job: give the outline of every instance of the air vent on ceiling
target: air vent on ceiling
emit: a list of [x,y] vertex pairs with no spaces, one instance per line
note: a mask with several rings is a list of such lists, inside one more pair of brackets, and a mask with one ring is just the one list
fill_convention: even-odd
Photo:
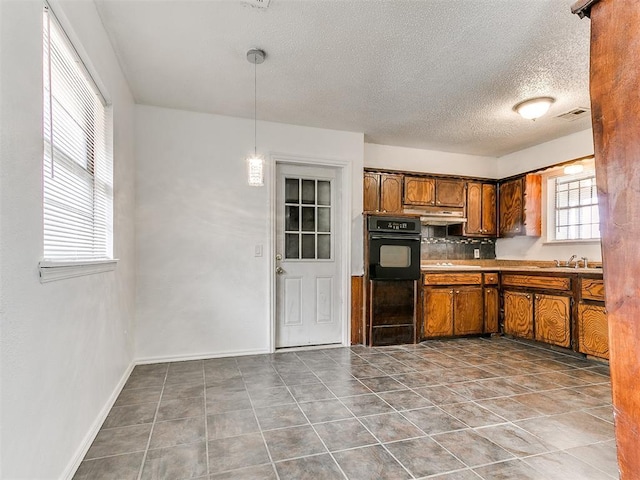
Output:
[[243,0],[243,3],[252,7],[265,9],[269,7],[270,1],[271,0]]
[[556,116],[556,118],[562,119],[566,121],[573,121],[584,117],[589,115],[590,110],[585,107],[579,107],[560,115]]

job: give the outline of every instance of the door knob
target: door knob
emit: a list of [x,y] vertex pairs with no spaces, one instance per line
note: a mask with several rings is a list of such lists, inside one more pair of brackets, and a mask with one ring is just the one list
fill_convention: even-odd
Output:
[[285,271],[282,267],[278,266],[275,271],[276,271],[276,274],[280,275],[284,273],[285,273]]
[[275,258],[277,260],[275,261],[280,261],[282,260],[282,256],[281,254],[277,254]]

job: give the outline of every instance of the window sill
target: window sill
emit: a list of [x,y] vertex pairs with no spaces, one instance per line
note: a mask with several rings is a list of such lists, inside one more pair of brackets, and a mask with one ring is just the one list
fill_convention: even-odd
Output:
[[575,240],[548,240],[542,243],[545,245],[561,245],[568,244],[566,245],[577,244],[594,244],[592,245],[600,244],[601,240],[599,239],[585,239],[581,240],[577,239]]
[[106,272],[115,270],[119,259],[109,259],[105,260],[93,260],[71,261],[41,261],[38,265],[40,280],[41,283],[46,283],[54,281]]

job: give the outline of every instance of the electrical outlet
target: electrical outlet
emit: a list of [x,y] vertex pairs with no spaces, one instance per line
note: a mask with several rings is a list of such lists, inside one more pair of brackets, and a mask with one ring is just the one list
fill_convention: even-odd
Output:
[[475,248],[474,251],[474,257],[475,259],[479,259],[480,257],[480,250],[479,248]]

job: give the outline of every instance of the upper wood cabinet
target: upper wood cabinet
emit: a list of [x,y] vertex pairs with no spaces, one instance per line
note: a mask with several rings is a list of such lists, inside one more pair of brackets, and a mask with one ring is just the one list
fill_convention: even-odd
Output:
[[465,183],[463,180],[451,179],[443,179],[440,178],[436,179],[435,200],[436,206],[447,207],[464,207],[465,201]]
[[406,176],[404,178],[404,196],[403,203],[407,205],[428,206],[435,205],[435,179],[431,178]]
[[402,211],[402,185],[403,175],[366,172],[364,173],[363,194],[363,210],[366,212],[383,212],[394,213]]
[[383,212],[402,212],[402,185],[403,175],[381,174],[380,183],[380,210]]
[[496,185],[491,183],[475,182],[467,182],[466,209],[467,222],[464,227],[464,234],[468,236],[497,236],[497,222]]
[[416,176],[404,176],[404,196],[403,201],[404,205],[421,206],[458,207],[463,207],[465,203],[465,181],[457,179],[420,177]]
[[363,194],[363,211],[368,212],[378,212],[380,208],[380,174],[376,173],[366,172],[364,173]]
[[499,183],[499,237],[505,237],[518,235],[541,236],[541,175],[529,174],[524,176]]

